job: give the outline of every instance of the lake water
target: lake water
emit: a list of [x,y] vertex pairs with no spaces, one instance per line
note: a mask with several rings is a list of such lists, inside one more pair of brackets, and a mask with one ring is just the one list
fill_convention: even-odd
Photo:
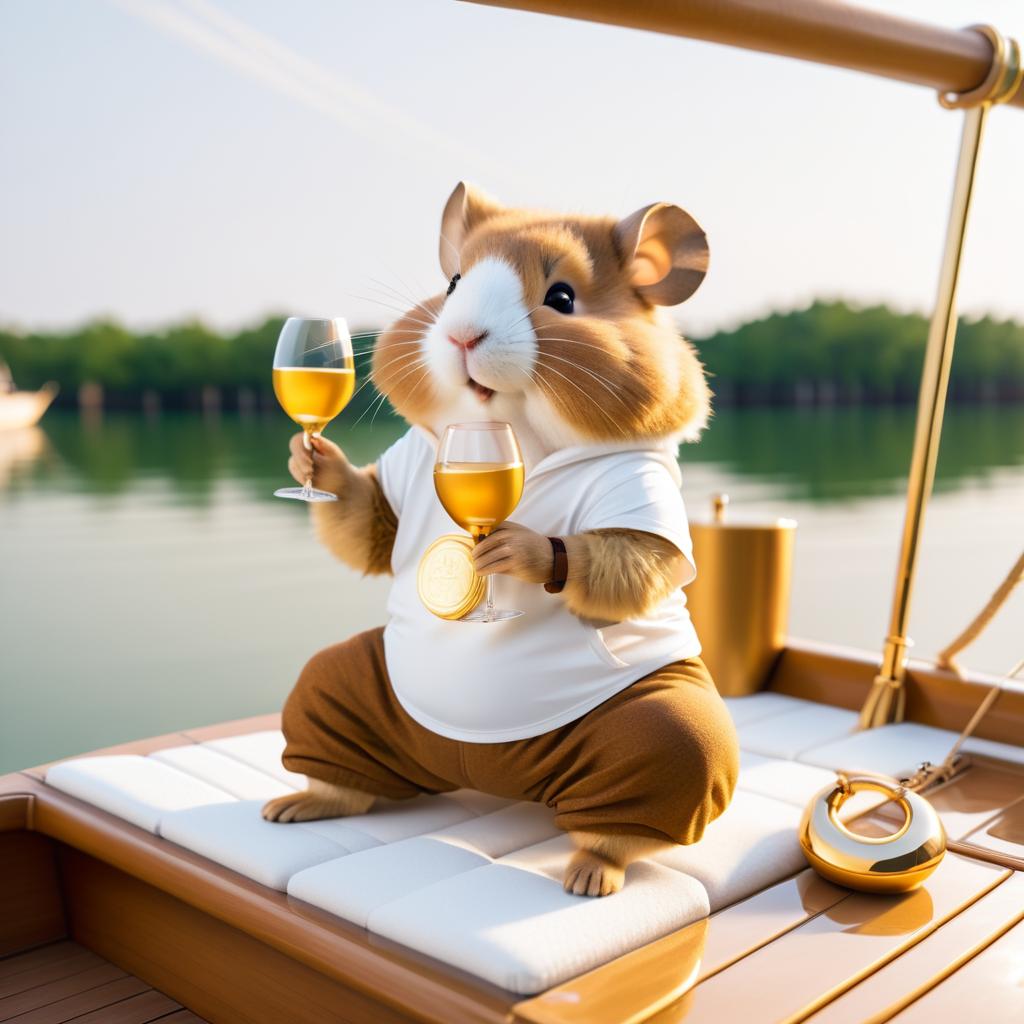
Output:
[[[307,656],[324,646],[382,622],[387,580],[360,577],[331,559],[312,537],[306,507],[270,496],[286,480],[285,449],[292,427],[281,415],[250,418],[167,415],[155,420],[116,414],[92,423],[55,411],[38,430],[0,435],[0,772],[139,737],[278,709]],[[798,519],[791,628],[793,635],[878,651],[885,635],[913,428],[913,410],[858,408],[822,410],[721,410],[702,443],[682,450],[684,493],[692,518],[707,518],[711,493],[729,491],[736,514]],[[1024,531],[1024,409],[954,408],[947,415],[936,497],[929,511],[911,629],[918,655],[932,655],[974,616],[1020,553]],[[1023,587],[963,661],[974,668],[1001,674],[1024,653]],[[357,463],[370,460],[405,429],[399,422],[380,418],[371,426],[336,423],[331,431]]]

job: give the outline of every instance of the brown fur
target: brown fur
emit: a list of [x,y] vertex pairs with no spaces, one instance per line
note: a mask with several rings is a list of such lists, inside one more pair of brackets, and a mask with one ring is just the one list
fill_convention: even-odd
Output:
[[571,611],[580,617],[618,621],[643,616],[681,584],[686,560],[675,546],[663,538],[639,531],[620,529],[602,529],[582,533],[566,540],[570,576],[562,595]]
[[[538,387],[558,415],[583,435],[594,440],[630,440],[674,434],[697,435],[709,418],[711,393],[695,351],[629,281],[626,255],[618,248],[615,219],[602,217],[569,217],[488,207],[491,212],[474,219],[459,253],[461,274],[486,257],[500,257],[518,272],[540,350],[537,373]],[[373,360],[373,379],[399,413],[412,422],[427,424],[437,416],[439,398],[426,366],[410,368],[419,352],[413,341],[444,304],[445,295],[435,295],[416,306],[379,337]],[[566,316],[542,305],[547,286],[564,278],[574,286],[582,314]]]
[[634,861],[672,848],[675,844],[648,836],[619,833],[612,834],[587,831],[574,831],[569,833],[577,848],[570,860],[563,879],[563,889],[576,895],[603,896],[617,892],[622,888],[626,867]]
[[[397,528],[397,519],[380,488],[375,465],[359,469],[348,466],[341,481],[326,488],[339,495],[339,501],[312,504],[313,523],[319,540],[341,561],[364,574],[385,574],[391,572],[391,555]],[[317,486],[325,485],[317,477]]]
[[[700,226],[679,208],[656,204],[621,221],[602,217],[558,216],[543,212],[510,210],[460,184],[445,207],[440,253],[445,274],[466,274],[478,261],[495,256],[516,270],[538,348],[532,376],[522,386],[551,411],[546,415],[559,431],[591,442],[697,437],[709,418],[711,393],[696,353],[655,305],[681,302],[697,287],[707,268],[707,247]],[[634,530],[604,529],[566,537],[570,576],[562,595],[569,608],[581,617],[619,621],[645,614],[665,598],[683,579],[686,559],[665,539]],[[341,560],[366,573],[389,572],[397,521],[380,488],[374,465],[355,470],[343,460],[330,468],[338,479],[317,484],[340,495],[338,503],[312,506],[319,539]],[[447,301],[443,292],[419,302],[381,335],[375,347],[371,374],[376,386],[407,421],[433,428],[448,421],[450,393],[433,380],[422,341]],[[628,863],[673,845],[649,836],[577,831],[570,833],[577,847],[563,879],[566,891],[598,897],[620,890]],[[307,792],[271,800],[264,809],[265,818],[284,821],[359,813],[372,804],[372,796],[312,779]],[[483,555],[489,571],[505,572],[533,582],[543,581],[549,572],[550,546],[542,536],[518,526]],[[578,305],[572,316],[543,306],[545,293],[555,280],[572,284]]]
[[260,811],[265,820],[283,823],[306,821],[364,813],[370,809],[377,798],[374,794],[319,780],[310,777],[307,790],[285,795],[267,802]]

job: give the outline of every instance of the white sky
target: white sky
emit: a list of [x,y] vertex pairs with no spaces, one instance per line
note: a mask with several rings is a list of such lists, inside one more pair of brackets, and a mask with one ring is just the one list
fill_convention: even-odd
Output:
[[[387,321],[395,300],[377,281],[419,297],[441,286],[436,233],[442,204],[459,178],[476,181],[508,202],[623,215],[652,200],[677,201],[701,220],[711,239],[712,272],[678,317],[694,334],[821,296],[925,310],[932,302],[959,131],[959,116],[942,111],[929,90],[703,43],[440,0],[79,0],[0,0],[0,321],[57,327],[106,313],[141,328],[196,315],[225,328],[253,321],[268,312],[346,316],[354,327]],[[1024,222],[1024,111],[999,109],[991,119],[962,285],[962,310],[1024,317],[1020,246]],[[1024,8],[1014,0],[877,0],[872,6],[953,26],[988,20],[1024,40]]]

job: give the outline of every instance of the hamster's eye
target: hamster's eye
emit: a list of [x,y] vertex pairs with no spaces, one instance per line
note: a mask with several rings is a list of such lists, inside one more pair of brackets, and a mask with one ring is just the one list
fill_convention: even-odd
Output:
[[544,305],[548,306],[563,314],[572,314],[574,309],[575,292],[569,284],[559,282],[552,285],[548,290],[544,300]]
[[446,297],[451,295],[455,289],[458,281],[461,279],[461,274],[456,273],[452,278],[448,286],[446,293]]

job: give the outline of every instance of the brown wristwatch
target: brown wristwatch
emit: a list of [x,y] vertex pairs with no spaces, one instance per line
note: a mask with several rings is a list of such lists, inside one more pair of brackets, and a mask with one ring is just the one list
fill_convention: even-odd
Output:
[[564,588],[567,579],[568,561],[566,547],[562,539],[558,537],[549,537],[553,552],[553,567],[551,579],[544,584],[544,589],[549,593],[560,593]]

